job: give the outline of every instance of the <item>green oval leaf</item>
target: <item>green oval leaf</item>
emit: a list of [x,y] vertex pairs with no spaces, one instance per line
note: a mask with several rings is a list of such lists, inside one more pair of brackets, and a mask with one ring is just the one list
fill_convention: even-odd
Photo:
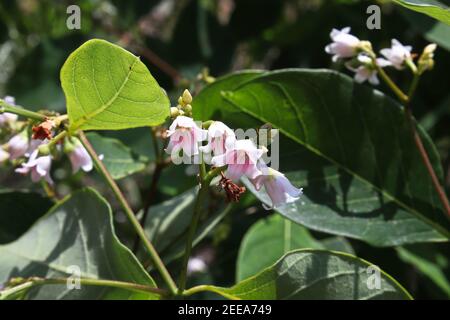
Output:
[[98,154],[103,156],[102,161],[114,179],[120,179],[132,174],[143,170],[146,166],[146,159],[137,155],[120,141],[113,138],[107,138],[95,133],[88,133],[87,135],[88,139]]
[[411,10],[425,14],[438,20],[450,25],[450,11],[449,7],[442,3],[438,1],[434,0],[393,0],[394,2]]
[[169,115],[170,102],[166,95],[152,76],[146,66],[141,62],[139,58],[122,48],[103,40],[95,39],[86,42],[71,54],[64,64],[61,70],[61,83],[65,94],[71,130],[115,130],[146,126],[154,126],[163,123]]
[[295,224],[279,215],[271,215],[269,218],[260,220],[251,227],[245,235],[240,246],[239,251],[236,269],[236,280],[240,281],[254,275],[273,264],[282,256],[288,252],[297,249],[303,249],[307,248],[320,249],[336,250],[354,254],[352,247],[344,238],[338,237],[329,238],[321,241],[316,240],[305,227]]
[[213,291],[229,299],[244,299],[248,300],[259,299],[275,300],[298,299],[347,299],[360,300],[383,299],[412,299],[409,293],[389,275],[380,270],[379,286],[374,284],[374,274],[367,268],[373,265],[366,261],[349,254],[328,251],[309,249],[291,251],[283,257],[272,266],[253,277],[247,279],[230,288],[223,288],[211,286],[205,286],[194,289],[198,291]]
[[[399,245],[405,243],[448,240],[450,227],[423,163],[414,143],[401,105],[378,91],[366,86],[356,84],[347,76],[327,70],[288,69],[263,74],[227,91],[222,88],[222,99],[213,105],[206,103],[206,98],[211,94],[207,86],[194,101],[194,109],[210,109],[210,115],[217,109],[224,115],[230,107],[239,109],[263,123],[270,123],[286,137],[299,144],[290,143],[288,148],[280,146],[280,152],[290,153],[295,165],[284,171],[292,171],[296,185],[305,187],[305,200],[278,209],[278,211],[292,220],[316,230],[360,239],[379,246]],[[419,132],[438,176],[442,179],[439,157],[433,144],[427,134],[418,126]],[[233,120],[228,118],[230,126],[234,126]],[[281,167],[287,165],[282,158]],[[394,230],[393,235],[384,230]]]
[[[76,192],[57,204],[24,235],[16,241],[6,245],[0,246],[0,284],[4,284],[10,279],[16,277],[25,278],[35,276],[45,278],[65,278],[72,275],[69,271],[69,266],[78,266],[81,272],[81,277],[86,278],[113,280],[117,280],[155,286],[154,281],[144,270],[130,250],[120,243],[114,232],[112,221],[111,210],[107,202],[95,191],[91,189],[87,189]],[[70,290],[64,285],[52,285],[33,288],[28,292],[28,297],[32,299],[157,299],[158,295],[137,293],[121,289],[89,286],[83,286],[78,290]]]

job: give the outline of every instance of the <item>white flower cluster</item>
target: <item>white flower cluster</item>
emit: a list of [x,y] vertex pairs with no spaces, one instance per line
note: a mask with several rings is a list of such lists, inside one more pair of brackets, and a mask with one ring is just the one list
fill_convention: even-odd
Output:
[[[283,204],[292,202],[299,199],[303,189],[295,188],[286,177],[280,172],[266,166],[261,157],[267,150],[258,147],[249,139],[238,140],[233,130],[220,121],[212,121],[207,130],[200,128],[192,118],[184,116],[177,116],[167,131],[167,136],[171,139],[165,151],[173,157],[180,157],[181,152],[184,156],[193,157],[197,157],[202,153],[207,154],[212,153],[210,164],[215,167],[226,167],[226,171],[224,175],[227,180],[231,180],[237,182],[241,177],[246,176],[254,185],[258,191],[263,185],[275,208]],[[207,141],[206,145],[202,146],[202,141]]]
[[[345,64],[347,68],[355,73],[354,80],[359,83],[366,81],[374,85],[379,84],[377,73],[377,67],[382,68],[390,66],[398,70],[402,70],[406,65],[414,69],[413,57],[411,53],[413,47],[404,45],[394,38],[391,42],[391,47],[380,50],[380,54],[384,57],[377,57],[373,51],[371,43],[367,41],[362,41],[350,33],[350,27],[346,27],[341,30],[333,29],[330,35],[332,42],[325,47],[325,51],[332,55],[332,60],[335,62],[343,59],[347,60]],[[431,58],[428,65],[423,68],[432,68],[432,53],[436,48],[436,44],[430,44],[426,49],[431,52]]]
[[[52,185],[53,181],[50,174],[52,163],[52,155],[49,154],[45,155],[40,155],[40,149],[49,143],[49,139],[34,139],[26,122],[19,121],[17,115],[8,113],[0,114],[0,131],[8,140],[6,143],[0,146],[0,165],[8,161],[17,166],[15,172],[26,175],[30,174],[32,181],[37,182],[43,179]],[[92,161],[86,150],[76,138],[66,139],[64,150],[67,153],[72,165],[73,173],[77,172],[80,168],[87,172],[93,169]],[[7,96],[3,100],[9,104],[15,105],[15,98]]]

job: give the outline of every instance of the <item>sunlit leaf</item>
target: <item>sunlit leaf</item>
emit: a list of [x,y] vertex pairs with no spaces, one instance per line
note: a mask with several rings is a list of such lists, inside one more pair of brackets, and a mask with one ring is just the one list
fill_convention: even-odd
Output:
[[168,98],[140,59],[124,49],[118,46],[103,40],[95,39],[86,42],[71,54],[61,69],[61,83],[65,94],[71,130],[81,129],[86,130],[114,130],[145,126],[152,126],[161,124],[168,118],[170,104]]
[[[204,286],[202,290],[212,291],[230,299],[266,299],[291,300],[306,299],[310,300],[317,299],[349,299],[358,300],[381,299],[411,299],[409,293],[389,275],[363,260],[349,254],[310,249],[290,251],[273,265],[255,276],[242,281],[231,288],[223,288],[211,286]],[[374,278],[374,270],[380,270],[379,286],[373,282]]]

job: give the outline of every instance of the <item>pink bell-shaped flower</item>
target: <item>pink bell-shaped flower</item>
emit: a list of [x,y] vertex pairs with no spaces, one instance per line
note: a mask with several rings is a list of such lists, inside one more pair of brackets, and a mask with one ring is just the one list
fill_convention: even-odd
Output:
[[185,116],[178,116],[173,122],[167,131],[167,135],[170,139],[169,143],[165,151],[172,156],[178,158],[181,150],[183,151],[183,154],[189,157],[194,156],[199,154],[199,144],[206,139],[207,131],[202,129],[195,123],[193,119]]
[[219,121],[215,121],[209,126],[208,131],[208,143],[206,146],[200,147],[200,150],[205,153],[210,153],[212,152],[214,156],[217,156],[226,153],[226,144],[232,144],[236,139],[235,132],[223,123]]
[[254,179],[250,179],[250,180],[257,190],[260,190],[263,185],[268,195],[272,201],[272,206],[263,206],[268,209],[276,208],[284,204],[290,203],[298,200],[302,192],[302,188],[298,188],[294,187],[290,181],[280,172],[271,168],[260,162],[258,165],[262,173]]
[[39,150],[35,149],[37,150],[33,151],[26,163],[23,163],[21,167],[14,170],[18,173],[22,174],[26,174],[31,173],[31,178],[33,182],[37,182],[41,180],[41,179],[45,179],[48,183],[53,184],[53,180],[51,178],[50,173],[52,160],[50,155],[38,157]]
[[29,149],[30,148],[29,143],[29,139],[25,131],[12,137],[7,144],[8,146],[8,151],[10,154],[10,159],[12,160],[17,159],[25,155]]
[[262,173],[257,167],[258,160],[260,159],[264,152],[262,149],[258,149],[251,140],[238,140],[236,141],[227,141],[226,150],[225,154],[213,157],[211,161],[213,166],[219,167],[227,165],[227,170],[225,174],[230,180],[237,181],[244,175],[251,179],[255,178]]
[[333,29],[331,32],[330,36],[333,42],[325,47],[326,52],[333,55],[332,59],[335,63],[338,59],[345,58],[350,58],[356,55],[358,50],[357,49],[360,44],[360,40],[356,37],[350,34],[350,27],[346,27],[341,30]]
[[403,69],[405,62],[407,59],[411,59],[411,53],[412,47],[410,46],[405,46],[401,44],[398,40],[394,39],[392,39],[391,46],[391,48],[387,48],[380,50],[380,53],[397,69]]
[[72,167],[72,172],[74,173],[78,172],[81,168],[83,171],[88,172],[92,170],[93,168],[93,163],[91,158],[87,151],[81,143],[77,140],[76,140],[75,144],[70,152],[68,152],[68,156],[70,160]]
[[[3,127],[10,124],[14,122],[18,119],[18,115],[6,112],[1,114],[0,115],[0,127]],[[15,105],[15,98],[10,96],[6,96],[3,100],[7,103],[11,105]]]

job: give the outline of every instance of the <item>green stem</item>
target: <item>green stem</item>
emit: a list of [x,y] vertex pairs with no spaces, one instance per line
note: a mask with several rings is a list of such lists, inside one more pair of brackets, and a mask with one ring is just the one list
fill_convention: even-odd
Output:
[[373,59],[373,64],[381,77],[390,88],[396,95],[402,103],[407,103],[409,99],[407,95],[396,85],[383,69],[376,63],[376,59]]
[[221,289],[210,285],[199,285],[186,290],[183,292],[183,296],[185,297],[193,295],[197,293],[208,291],[208,292],[212,292],[231,300],[239,300],[239,298],[235,296],[229,294],[223,290],[219,290]]
[[[140,293],[152,293],[157,294],[161,296],[165,296],[168,294],[165,290],[145,285],[113,280],[94,279],[84,278],[80,278],[79,281],[80,285],[95,286],[102,286],[109,287],[118,288]],[[21,291],[29,289],[36,286],[49,285],[63,285],[67,284],[70,279],[64,278],[45,278],[33,277],[25,280],[23,282],[16,286],[7,289],[2,292],[1,291],[1,295],[9,295],[17,293]]]
[[66,130],[64,130],[59,133],[59,134],[52,138],[48,144],[46,145],[50,148],[51,148],[57,144],[58,142],[66,137],[68,133]]
[[197,195],[196,201],[194,206],[193,215],[187,237],[185,252],[182,268],[179,280],[179,289],[178,293],[181,295],[186,288],[187,274],[187,269],[190,255],[191,255],[193,240],[194,242],[195,234],[201,216],[202,216],[204,200],[208,194],[209,186],[213,178],[218,175],[223,168],[221,167],[213,169],[207,173],[206,172],[205,165],[203,161],[201,161],[200,168],[200,188]]
[[16,114],[20,116],[23,116],[30,119],[41,121],[45,121],[48,117],[42,114],[25,109],[21,107],[12,105],[8,103],[1,99],[0,100],[0,114],[6,112]]
[[146,238],[145,232],[116,183],[96,153],[83,131],[79,131],[79,136],[80,140],[95,164],[97,169],[106,181],[118,200],[125,212],[128,218],[138,235],[140,239],[148,251],[157,269],[170,290],[171,294],[177,294],[177,287],[171,276],[151,242]]

